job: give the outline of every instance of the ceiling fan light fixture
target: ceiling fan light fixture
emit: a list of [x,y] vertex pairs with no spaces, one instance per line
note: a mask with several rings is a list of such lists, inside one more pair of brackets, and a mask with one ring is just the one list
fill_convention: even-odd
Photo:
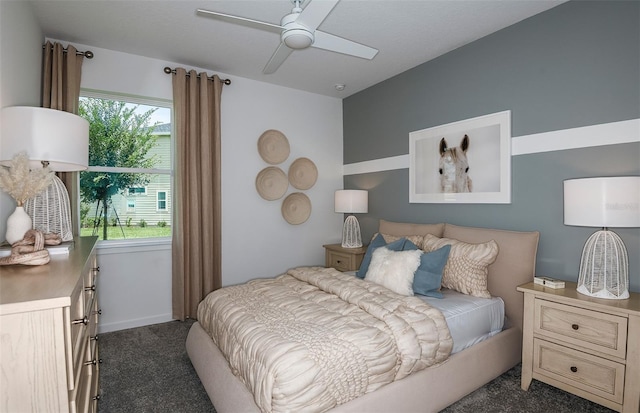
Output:
[[297,50],[308,48],[314,42],[314,37],[312,33],[307,30],[300,28],[293,28],[295,29],[286,30],[282,32],[281,38],[282,42],[287,46],[292,49]]

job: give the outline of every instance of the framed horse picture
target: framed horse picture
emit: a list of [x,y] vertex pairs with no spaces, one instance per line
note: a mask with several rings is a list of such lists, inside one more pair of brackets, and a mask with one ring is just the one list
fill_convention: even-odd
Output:
[[496,113],[416,131],[409,133],[409,194],[411,203],[511,203],[511,139],[510,110]]

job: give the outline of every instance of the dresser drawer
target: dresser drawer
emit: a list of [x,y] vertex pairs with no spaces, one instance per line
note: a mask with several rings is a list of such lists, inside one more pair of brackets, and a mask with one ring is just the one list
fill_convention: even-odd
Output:
[[534,373],[546,376],[572,387],[617,403],[623,403],[625,369],[624,364],[618,363],[540,339],[534,339],[533,369]]
[[534,333],[540,335],[567,342],[573,345],[622,359],[626,358],[627,326],[627,318],[540,299],[535,299]]

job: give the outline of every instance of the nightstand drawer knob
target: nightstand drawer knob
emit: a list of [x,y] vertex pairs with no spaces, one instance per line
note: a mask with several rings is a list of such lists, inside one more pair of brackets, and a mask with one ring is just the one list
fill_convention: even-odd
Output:
[[572,328],[573,330],[577,330],[579,329],[579,325],[577,324],[572,324]]
[[574,373],[576,373],[578,369],[576,366],[572,366],[571,368],[570,366],[570,370]]

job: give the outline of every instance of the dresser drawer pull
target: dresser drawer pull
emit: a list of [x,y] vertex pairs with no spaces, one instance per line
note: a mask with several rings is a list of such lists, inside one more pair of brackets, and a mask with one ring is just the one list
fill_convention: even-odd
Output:
[[96,286],[94,285],[93,285],[89,287],[85,287],[84,290],[87,291],[94,291],[96,290]]
[[570,370],[574,373],[575,373],[579,370],[578,369],[576,366],[572,366],[571,368],[570,366]]
[[96,401],[100,401],[101,400],[101,396],[99,394],[97,395],[92,397],[92,400]]
[[87,316],[85,316],[81,319],[77,319],[72,321],[73,326],[74,325],[81,324],[87,325],[89,322],[89,320]]
[[100,267],[98,266],[91,269],[93,270],[93,271],[97,273],[98,272],[100,272]]
[[97,334],[94,336],[90,337],[90,340],[94,341],[98,341],[98,336]]
[[96,315],[102,315],[102,310],[100,309],[96,310],[98,311],[93,311],[92,314],[94,315],[98,314]]
[[572,324],[572,328],[573,330],[577,330],[579,329],[579,325],[577,324]]
[[103,360],[101,359],[95,360],[97,359],[95,359],[88,361],[84,362],[84,365],[91,365],[102,364]]

